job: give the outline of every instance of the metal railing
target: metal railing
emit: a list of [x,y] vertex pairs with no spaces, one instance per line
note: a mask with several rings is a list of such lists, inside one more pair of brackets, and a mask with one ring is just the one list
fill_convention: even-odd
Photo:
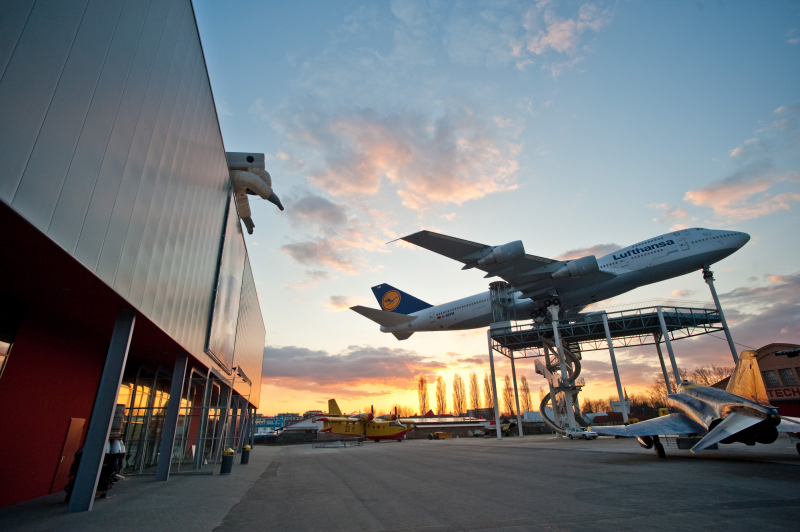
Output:
[[[617,348],[634,346],[655,345],[655,336],[661,336],[661,329],[656,306],[607,313],[613,346]],[[552,323],[539,323],[534,322],[491,331],[492,345],[497,352],[509,357],[521,358],[545,355],[544,344],[553,341]],[[675,340],[723,331],[719,314],[715,308],[705,308],[674,306],[661,306],[670,340]],[[604,350],[608,348],[601,312],[594,312],[560,320],[558,326],[560,336],[563,342],[571,344],[578,344],[581,352]]]

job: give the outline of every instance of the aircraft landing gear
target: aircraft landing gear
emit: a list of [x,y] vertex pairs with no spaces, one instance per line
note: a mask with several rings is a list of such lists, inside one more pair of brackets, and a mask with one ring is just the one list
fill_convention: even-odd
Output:
[[658,437],[659,436],[653,436],[653,442],[654,442],[653,446],[656,453],[659,458],[665,458],[665,453],[663,445],[660,441]]

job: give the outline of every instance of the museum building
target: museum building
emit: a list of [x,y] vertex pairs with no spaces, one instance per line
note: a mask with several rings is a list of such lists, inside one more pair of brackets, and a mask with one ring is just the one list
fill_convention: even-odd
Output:
[[212,474],[225,447],[239,449],[252,435],[251,417],[258,406],[265,330],[248,255],[231,190],[227,160],[191,0],[75,0],[67,2],[20,0],[0,6],[0,247],[0,478],[0,507],[64,490],[77,449],[83,455],[75,473],[69,511],[90,510],[110,438],[124,445],[122,474],[153,474],[155,480],[167,480],[170,474]]

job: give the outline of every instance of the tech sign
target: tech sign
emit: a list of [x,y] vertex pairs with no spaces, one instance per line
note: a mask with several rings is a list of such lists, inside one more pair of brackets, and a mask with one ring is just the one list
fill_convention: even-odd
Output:
[[796,386],[790,386],[792,387],[771,388],[767,388],[766,390],[770,400],[773,401],[789,400],[794,399],[800,399],[800,387]]

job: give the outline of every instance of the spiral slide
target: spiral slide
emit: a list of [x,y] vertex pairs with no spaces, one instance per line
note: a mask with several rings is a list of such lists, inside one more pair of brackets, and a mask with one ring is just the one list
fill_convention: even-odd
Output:
[[[567,349],[562,347],[567,365],[569,384],[573,386],[581,371],[581,363],[577,356]],[[539,412],[546,426],[555,432],[562,435],[566,435],[566,430],[556,424],[553,420],[548,417],[546,409],[547,405],[551,402],[551,394],[548,392],[543,398],[540,404]],[[580,391],[576,390],[572,392],[573,400],[573,404],[577,404],[577,396]],[[580,421],[585,424],[580,414],[576,411],[575,414],[576,421]],[[557,366],[551,366],[547,369],[552,371],[557,369]],[[555,407],[551,410],[555,413]]]

